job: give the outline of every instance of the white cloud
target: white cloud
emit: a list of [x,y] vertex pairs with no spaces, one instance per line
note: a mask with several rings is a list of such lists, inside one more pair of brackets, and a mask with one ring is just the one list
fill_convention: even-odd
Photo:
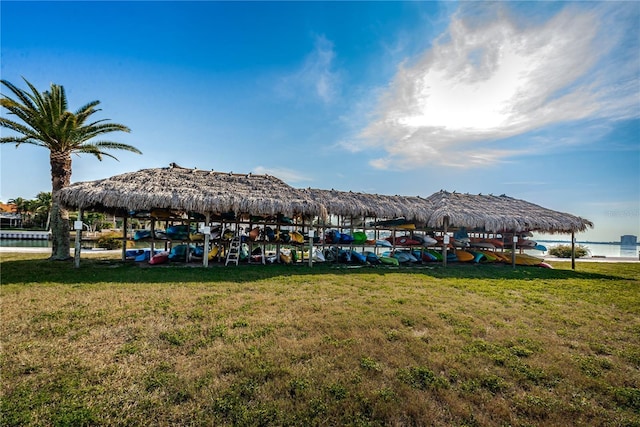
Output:
[[299,99],[310,96],[327,104],[332,103],[339,96],[341,79],[339,71],[335,70],[334,59],[335,61],[335,53],[333,43],[322,36],[318,36],[315,40],[314,50],[306,56],[305,60],[297,70],[281,78],[277,87],[277,92],[282,96],[286,98],[295,98]]
[[284,181],[289,184],[306,181],[310,181],[312,179],[299,172],[290,169],[284,168],[269,168],[261,166],[256,166],[258,167],[253,168],[253,173],[258,174],[264,174],[274,176]]
[[[639,95],[637,79],[639,71],[638,52],[628,53],[626,57],[613,56],[625,50],[621,45],[625,29],[637,33],[637,29],[631,26],[632,20],[616,9],[616,5],[596,8],[567,7],[548,20],[535,24],[520,24],[501,7],[492,14],[482,16],[482,22],[473,22],[473,15],[454,14],[447,31],[415,62],[401,64],[393,80],[380,97],[373,118],[361,132],[356,143],[357,149],[382,148],[387,154],[370,162],[375,167],[408,169],[433,164],[473,167],[490,165],[505,161],[513,156],[533,153],[537,150],[533,144],[505,146],[504,139],[560,123],[590,118],[620,119],[638,116]],[[638,8],[624,6],[638,14]],[[638,46],[635,40],[631,49]]]

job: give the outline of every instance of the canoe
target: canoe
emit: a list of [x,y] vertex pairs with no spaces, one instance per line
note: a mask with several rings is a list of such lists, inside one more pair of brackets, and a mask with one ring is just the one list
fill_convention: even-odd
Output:
[[376,246],[391,247],[393,247],[392,246],[391,242],[387,241],[388,240],[384,240],[380,239],[382,240],[376,240],[375,243]]
[[469,262],[474,260],[475,256],[470,252],[462,250],[455,250],[455,254],[459,262]]
[[398,259],[394,258],[395,257],[382,256],[380,257],[379,258],[380,262],[385,265],[390,265],[397,266],[400,264],[399,263]]
[[152,256],[149,260],[149,264],[152,265],[156,265],[166,263],[169,261],[169,252],[165,251],[159,253]]
[[540,251],[545,252],[548,250],[544,245],[538,244],[532,249]]
[[546,268],[552,269],[554,269],[552,268],[554,267],[549,264],[545,262],[542,262],[536,266]]

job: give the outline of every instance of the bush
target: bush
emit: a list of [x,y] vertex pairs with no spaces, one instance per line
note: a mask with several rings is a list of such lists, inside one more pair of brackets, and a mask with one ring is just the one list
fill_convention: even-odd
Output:
[[[106,233],[100,236],[96,241],[96,245],[99,247],[104,248],[109,250],[122,248],[122,234],[115,232],[109,232],[111,233]],[[134,243],[127,240],[127,247],[132,247]]]
[[[561,258],[571,258],[571,245],[557,245],[559,246],[552,247],[549,251],[549,255],[555,256]],[[587,248],[578,244],[575,248],[575,254],[576,258],[586,257],[589,254]]]

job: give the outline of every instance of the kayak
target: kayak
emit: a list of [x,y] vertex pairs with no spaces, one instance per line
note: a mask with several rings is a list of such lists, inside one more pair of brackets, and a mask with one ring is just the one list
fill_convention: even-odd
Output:
[[359,231],[353,233],[353,243],[356,244],[362,244],[366,242],[367,240],[367,238],[366,233]]
[[395,257],[382,256],[380,257],[379,258],[380,262],[385,265],[392,265],[397,266],[400,264],[399,263],[398,259],[394,258]]
[[351,258],[352,262],[356,262],[362,264],[366,264],[367,260],[367,258],[364,254],[354,251],[350,251],[351,253]]
[[159,253],[152,256],[149,260],[149,264],[152,265],[156,265],[166,263],[169,261],[169,252],[165,251]]
[[461,250],[455,250],[455,254],[459,262],[469,262],[474,260],[475,256],[471,253],[467,251]]

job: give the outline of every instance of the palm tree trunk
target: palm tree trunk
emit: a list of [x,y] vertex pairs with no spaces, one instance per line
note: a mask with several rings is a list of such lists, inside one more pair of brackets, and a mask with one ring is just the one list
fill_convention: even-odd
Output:
[[59,191],[70,184],[71,172],[71,154],[66,152],[51,151],[50,157],[52,188],[51,222],[52,240],[52,252],[50,260],[71,260],[70,253],[69,213],[60,202]]

